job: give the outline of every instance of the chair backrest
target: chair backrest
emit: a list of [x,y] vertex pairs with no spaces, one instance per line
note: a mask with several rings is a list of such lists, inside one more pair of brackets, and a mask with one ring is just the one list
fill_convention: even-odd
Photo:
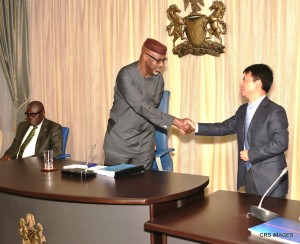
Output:
[[69,133],[69,128],[67,127],[62,127],[63,142],[63,148],[62,152],[63,150],[63,155],[65,155],[67,141]]
[[[156,139],[156,153],[159,153],[168,148],[167,130],[165,130],[159,127],[156,127],[156,135],[155,133]],[[168,113],[169,103],[170,91],[164,89],[163,96],[158,107],[158,108],[161,112]]]
[[56,157],[56,159],[65,159],[67,157],[71,157],[71,154],[66,154],[66,146],[69,133],[69,128],[67,127],[62,127],[63,144],[62,151],[62,155]]
[[163,96],[158,107],[158,108],[161,112],[168,113],[169,105],[169,103],[170,91],[166,90],[163,91]]
[[[170,155],[170,152],[175,150],[172,148],[168,148],[168,137],[167,130],[161,129],[163,128],[156,127],[156,131],[155,135],[156,139],[156,148],[155,159],[152,166],[152,170],[154,170],[173,171],[173,162]],[[169,104],[170,91],[166,90],[163,92],[163,96],[158,107],[159,110],[165,113],[167,113],[168,112]],[[160,169],[160,165],[161,163],[161,167]]]

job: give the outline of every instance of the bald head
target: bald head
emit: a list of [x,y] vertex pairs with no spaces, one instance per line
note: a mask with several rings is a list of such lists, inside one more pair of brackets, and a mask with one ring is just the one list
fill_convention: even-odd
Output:
[[38,110],[44,110],[44,106],[43,103],[42,103],[39,101],[33,101],[29,103],[28,106],[29,107],[30,106],[34,106],[35,107],[40,109]]

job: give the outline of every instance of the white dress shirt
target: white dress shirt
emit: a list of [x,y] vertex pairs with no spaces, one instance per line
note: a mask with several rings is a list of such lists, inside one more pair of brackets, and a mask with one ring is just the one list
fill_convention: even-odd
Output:
[[[35,133],[33,137],[29,143],[24,150],[22,157],[23,158],[33,156],[35,153],[35,149],[38,136],[42,125],[43,121],[37,126]],[[27,131],[24,137],[23,138],[21,145],[22,145],[25,140],[31,131],[31,130],[35,127],[31,125]],[[18,159],[18,154],[17,157]],[[19,149],[20,151],[20,148]],[[19,152],[18,153],[19,155]]]

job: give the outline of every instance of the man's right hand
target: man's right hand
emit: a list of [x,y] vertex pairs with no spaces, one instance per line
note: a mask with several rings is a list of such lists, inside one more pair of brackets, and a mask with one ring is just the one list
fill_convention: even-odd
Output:
[[193,123],[190,119],[186,118],[185,119],[181,119],[175,118],[174,123],[173,121],[173,125],[175,125],[179,130],[182,134],[189,134],[193,132],[195,130],[192,125]]

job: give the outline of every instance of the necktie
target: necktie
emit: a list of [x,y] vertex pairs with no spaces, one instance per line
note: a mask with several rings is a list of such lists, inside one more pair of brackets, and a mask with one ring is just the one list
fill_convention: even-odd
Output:
[[[249,105],[248,104],[246,115],[245,122],[244,139],[244,146],[246,150],[250,149],[250,148],[247,138],[247,134],[251,119],[250,114],[250,109],[251,109]],[[249,169],[250,171],[251,165],[251,164],[248,160],[245,164],[247,172]]]
[[34,127],[29,134],[25,140],[20,147],[19,154],[18,153],[18,158],[22,158],[22,156],[26,147],[29,143],[35,134],[35,133],[37,126],[34,126]]

